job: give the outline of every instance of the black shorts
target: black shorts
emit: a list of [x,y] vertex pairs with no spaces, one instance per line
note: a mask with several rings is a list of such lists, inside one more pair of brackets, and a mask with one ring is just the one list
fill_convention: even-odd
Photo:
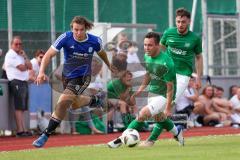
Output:
[[23,81],[14,79],[15,80],[10,81],[9,84],[10,90],[10,94],[13,96],[15,109],[18,110],[28,110],[28,83],[27,81]]
[[87,88],[91,81],[91,76],[89,75],[87,76],[83,76],[75,78],[69,79],[68,79],[63,76],[63,79],[62,79],[64,90],[67,89],[71,91],[76,95],[78,95],[82,94],[83,91]]

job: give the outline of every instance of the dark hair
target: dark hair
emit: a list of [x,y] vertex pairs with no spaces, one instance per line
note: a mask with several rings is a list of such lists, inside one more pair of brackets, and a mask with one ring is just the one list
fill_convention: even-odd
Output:
[[159,44],[160,40],[160,35],[158,33],[154,32],[150,32],[146,34],[145,37],[146,38],[153,38],[155,42],[155,44]]
[[232,93],[233,88],[238,87],[239,89],[239,86],[237,85],[231,85],[229,88],[229,99],[233,96],[235,95]]
[[224,89],[223,88],[219,86],[215,86],[216,89],[224,92]]
[[120,78],[121,79],[122,79],[128,75],[134,76],[133,75],[129,70],[127,70],[123,72]]
[[176,11],[176,18],[177,16],[184,17],[185,16],[190,19],[191,17],[191,15],[189,11],[188,11],[184,8],[178,8]]
[[43,50],[39,49],[38,48],[35,52],[35,57],[37,57],[42,54],[44,55],[45,53]]
[[88,30],[92,29],[93,25],[94,26],[92,22],[86,18],[82,16],[75,16],[72,20],[70,25],[71,29],[73,27],[73,23],[75,23],[80,24],[85,26],[86,30]]

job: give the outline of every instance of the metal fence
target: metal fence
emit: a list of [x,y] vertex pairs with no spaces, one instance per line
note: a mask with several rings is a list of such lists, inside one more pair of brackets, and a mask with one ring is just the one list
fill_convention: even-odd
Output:
[[[170,25],[174,24],[174,10],[182,6],[190,11],[195,11],[195,16],[193,17],[194,23],[193,31],[202,36],[205,47],[203,52],[204,56],[204,74],[220,76],[240,76],[239,65],[240,44],[239,41],[239,29],[240,17],[238,13],[240,9],[239,4],[239,0],[220,0],[216,1],[198,0],[151,0],[151,2],[143,0],[124,0],[120,1],[116,0],[83,0],[79,1],[69,0],[26,0],[22,1],[14,0],[0,0],[0,44],[3,54],[0,58],[0,67],[3,64],[4,56],[8,49],[9,39],[11,39],[11,35],[21,35],[23,39],[24,48],[31,59],[34,55],[34,51],[40,48],[46,50],[50,45],[53,39],[63,32],[70,29],[69,24],[74,15],[82,15],[95,22],[114,23],[119,23],[156,24],[156,31],[161,33]],[[193,4],[197,4],[195,9]],[[57,58],[57,62],[61,61]]]

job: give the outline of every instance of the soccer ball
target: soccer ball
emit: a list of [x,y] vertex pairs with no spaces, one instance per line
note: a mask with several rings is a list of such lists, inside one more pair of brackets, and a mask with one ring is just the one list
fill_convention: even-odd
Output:
[[140,136],[138,131],[134,129],[129,129],[125,130],[122,134],[122,140],[125,145],[129,147],[133,147],[137,145],[140,141]]

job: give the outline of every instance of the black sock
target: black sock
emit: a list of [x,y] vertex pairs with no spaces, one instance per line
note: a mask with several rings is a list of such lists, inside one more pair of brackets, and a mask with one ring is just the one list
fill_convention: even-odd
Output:
[[44,132],[47,136],[50,136],[51,135],[54,130],[55,132],[55,130],[61,122],[61,120],[59,120],[53,117],[51,117],[49,122],[48,126]]

